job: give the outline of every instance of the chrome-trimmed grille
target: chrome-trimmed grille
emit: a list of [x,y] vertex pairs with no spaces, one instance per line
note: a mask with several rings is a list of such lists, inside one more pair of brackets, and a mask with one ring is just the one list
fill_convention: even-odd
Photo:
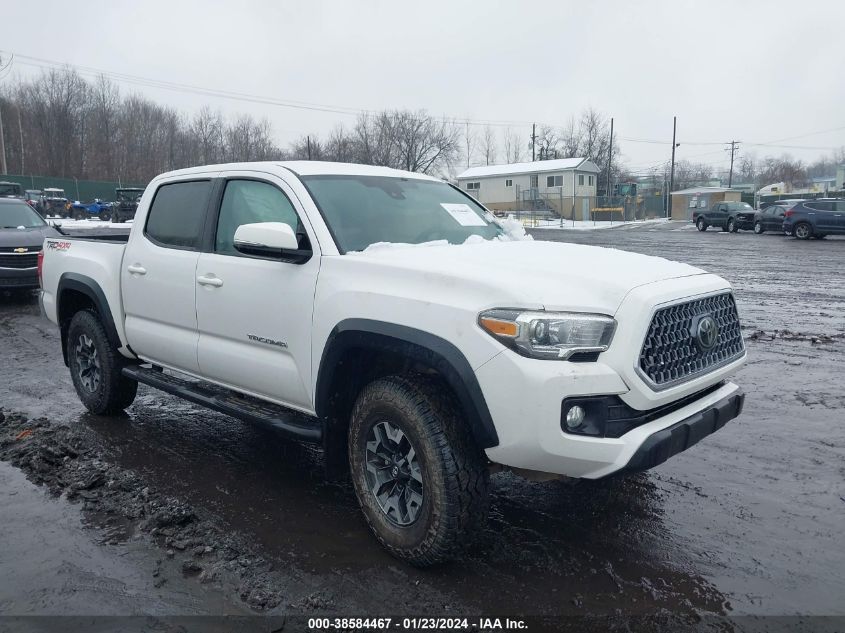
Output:
[[[638,359],[637,372],[654,390],[661,390],[688,381],[742,357],[745,351],[735,302],[732,293],[722,293],[658,309],[653,315]],[[703,315],[712,315],[718,326],[718,335],[715,345],[710,349],[704,350],[696,342],[692,330],[693,322]]]
[[19,254],[15,253],[0,253],[0,268],[15,269],[21,269],[36,268],[37,266],[38,252],[28,252]]

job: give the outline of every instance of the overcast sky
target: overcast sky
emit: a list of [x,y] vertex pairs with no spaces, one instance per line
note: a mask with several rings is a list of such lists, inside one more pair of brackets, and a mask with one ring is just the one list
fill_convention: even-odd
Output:
[[[5,3],[0,50],[151,79],[293,101],[355,109],[424,108],[434,114],[481,120],[527,122],[519,127],[527,144],[531,121],[560,125],[589,105],[613,117],[625,163],[636,171],[668,158],[673,114],[678,116],[679,157],[724,166],[728,154],[718,145],[693,145],[738,139],[759,156],[788,153],[808,161],[845,142],[845,2],[838,0],[772,1],[540,1],[534,2],[386,1],[182,1],[24,1]],[[246,112],[269,119],[282,146],[304,133],[325,135],[335,124],[354,122],[354,116],[224,99],[123,83],[123,92],[136,91],[190,113],[207,104],[228,114]],[[19,56],[13,71],[26,77],[40,71],[31,61]],[[754,147],[749,143],[770,143],[823,149]],[[661,140],[664,144],[636,142],[629,139]]]

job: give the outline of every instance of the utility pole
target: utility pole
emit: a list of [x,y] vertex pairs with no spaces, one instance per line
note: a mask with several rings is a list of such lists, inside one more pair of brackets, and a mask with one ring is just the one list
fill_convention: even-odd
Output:
[[606,194],[608,198],[612,195],[611,179],[611,172],[612,156],[613,142],[614,124],[614,120],[615,119],[611,118],[610,123],[610,140],[608,158],[607,172],[606,183]]
[[18,121],[20,144],[21,151],[20,162],[20,174],[22,175],[25,173],[24,168],[24,158],[25,154],[22,130],[21,113],[21,109],[22,108],[18,107]]
[[536,134],[536,122],[532,126],[531,144],[532,152],[532,163],[536,160],[535,156]]
[[[2,107],[0,107],[0,174],[5,175],[7,174],[7,167],[5,149],[4,133],[3,129],[2,114]],[[2,62],[2,58],[0,58],[0,70],[5,70],[11,64],[11,60],[4,66]],[[1,102],[0,106],[2,106]]]
[[311,158],[311,149],[310,136],[309,134],[306,138],[307,144],[307,158],[310,162]]
[[2,111],[2,107],[0,107],[0,174],[5,175],[7,174],[7,169],[4,138],[3,130]]
[[673,190],[674,184],[675,151],[678,144],[676,142],[676,121],[677,117],[673,115],[673,132],[672,149],[671,162],[669,186],[669,190],[667,196],[668,204],[667,217],[671,217],[671,204],[672,206],[671,194]]
[[728,188],[731,188],[732,184],[732,175],[734,162],[734,158],[735,152],[740,143],[740,141],[733,140],[725,144],[730,146],[729,148],[725,148],[725,151],[730,151],[731,155],[730,163],[729,178]]

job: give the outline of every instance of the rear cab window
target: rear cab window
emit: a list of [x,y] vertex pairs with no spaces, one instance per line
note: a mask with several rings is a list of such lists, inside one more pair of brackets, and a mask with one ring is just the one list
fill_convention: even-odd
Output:
[[204,225],[213,183],[209,180],[168,183],[161,185],[156,192],[147,216],[144,235],[155,244],[162,247],[189,250],[199,250],[202,241]]

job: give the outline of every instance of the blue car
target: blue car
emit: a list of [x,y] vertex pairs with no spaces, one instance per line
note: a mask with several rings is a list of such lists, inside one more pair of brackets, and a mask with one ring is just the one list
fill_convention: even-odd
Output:
[[786,211],[784,215],[783,228],[784,233],[805,240],[810,238],[821,239],[828,235],[845,235],[845,200],[837,199],[817,199],[800,202]]
[[99,199],[95,199],[92,203],[84,203],[77,201],[72,204],[68,212],[71,217],[76,220],[96,218],[105,221],[109,221],[112,216],[112,203],[103,201]]

